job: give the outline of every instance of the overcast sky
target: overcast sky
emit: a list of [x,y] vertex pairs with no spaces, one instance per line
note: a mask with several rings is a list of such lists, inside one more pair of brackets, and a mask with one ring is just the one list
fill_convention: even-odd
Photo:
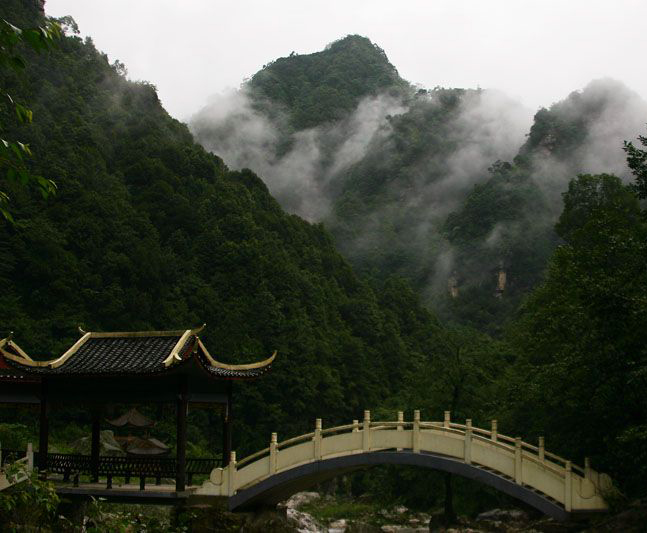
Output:
[[561,99],[596,78],[613,76],[647,99],[647,71],[643,59],[647,44],[647,1],[638,0],[252,0],[46,0],[46,13],[51,16],[72,15],[84,35],[90,35],[99,49],[126,64],[131,80],[146,80],[156,85],[164,106],[175,117],[184,120],[200,108],[212,94],[236,87],[268,62],[293,52],[304,54],[321,50],[325,45],[348,34],[362,34],[383,48],[403,78],[429,88],[433,86],[499,88],[534,109]]

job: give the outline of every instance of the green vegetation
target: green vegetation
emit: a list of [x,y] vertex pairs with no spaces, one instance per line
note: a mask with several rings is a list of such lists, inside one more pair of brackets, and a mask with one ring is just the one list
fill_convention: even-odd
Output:
[[510,339],[519,356],[508,377],[512,383],[501,383],[501,396],[507,395],[506,405],[510,422],[524,434],[544,433],[556,437],[556,444],[564,454],[573,457],[591,456],[601,470],[609,471],[628,492],[644,492],[647,405],[644,393],[647,373],[647,278],[645,270],[647,228],[635,192],[613,175],[583,175],[572,181],[564,198],[564,210],[555,229],[564,241],[552,257],[545,281],[535,289],[521,309],[521,315],[511,330]]
[[358,35],[351,35],[330,44],[325,51],[306,55],[298,55],[293,52],[289,57],[279,59],[264,66],[248,83],[248,87],[258,107],[266,112],[275,113],[271,108],[278,104],[289,113],[289,122],[292,129],[299,130],[342,118],[355,109],[362,97],[389,92],[397,94],[409,88],[408,84],[400,78],[395,68],[389,63],[383,50],[366,38]]
[[367,516],[374,516],[378,510],[375,505],[349,500],[338,501],[326,498],[321,502],[316,500],[299,507],[300,510],[312,515],[317,520],[322,523],[327,523],[341,519],[355,520]]
[[[162,108],[152,84],[128,82],[91,43],[71,34],[46,56],[34,55],[24,73],[2,72],[1,84],[32,106],[36,119],[28,128],[18,123],[8,133],[21,134],[40,156],[32,162],[32,171],[57,176],[58,195],[45,200],[7,182],[13,198],[16,224],[0,226],[0,279],[4,290],[0,322],[5,332],[14,331],[27,352],[43,356],[60,353],[76,339],[77,324],[89,330],[174,329],[208,322],[204,337],[212,352],[224,360],[257,359],[279,349],[279,355],[270,378],[236,388],[238,418],[235,444],[241,454],[265,444],[271,432],[280,429],[282,435],[296,435],[309,429],[319,415],[329,424],[354,418],[365,408],[379,405],[386,390],[398,390],[432,352],[434,317],[420,306],[415,295],[396,282],[387,281],[374,288],[358,278],[335,249],[325,229],[284,213],[252,171],[231,172],[218,159],[195,144],[185,126],[168,116]],[[209,427],[209,417],[199,422]]]
[[[18,485],[4,491],[0,492],[0,521],[3,531],[40,531],[41,526],[54,522],[58,522],[57,511],[60,501],[53,484],[37,480],[35,473]],[[8,476],[15,475],[19,470],[15,467],[11,467],[6,470]]]
[[[18,71],[24,69],[26,65],[24,60],[18,53],[21,46],[26,46],[37,52],[49,49],[60,34],[60,28],[56,22],[48,20],[40,27],[21,29],[0,18],[0,68],[8,68]],[[10,138],[4,138],[4,128],[0,126],[0,157],[0,169],[4,174],[7,181],[23,185],[37,185],[45,199],[50,193],[55,192],[55,185],[53,181],[31,173],[27,165],[27,161],[32,155],[29,145]],[[32,111],[12,98],[10,94],[0,90],[0,95],[6,107],[0,109],[0,121],[5,124],[9,119],[8,115],[15,113],[15,117],[19,123],[31,123],[33,116]],[[6,219],[11,221],[12,217],[9,210],[9,196],[4,190],[0,190],[0,213]]]
[[[471,418],[478,427],[498,417],[501,432],[530,440],[545,434],[548,448],[581,463],[585,454],[592,456],[594,468],[609,472],[627,497],[645,496],[647,433],[647,274],[647,225],[644,207],[647,153],[629,142],[625,149],[637,182],[631,187],[613,175],[581,175],[569,182],[561,217],[545,186],[546,169],[540,164],[548,154],[574,177],[589,125],[605,104],[602,99],[578,95],[537,114],[527,141],[511,163],[497,161],[476,185],[457,192],[451,207],[432,203],[434,192],[449,171],[449,158],[462,139],[450,126],[465,101],[481,98],[481,92],[447,88],[413,93],[376,46],[356,35],[334,43],[322,53],[281,59],[266,67],[250,81],[259,109],[271,112],[275,101],[288,111],[290,132],[342,118],[366,95],[394,91],[406,100],[408,112],[388,118],[390,134],[376,139],[365,156],[328,183],[334,206],[328,224],[339,247],[364,277],[359,276],[339,253],[327,229],[284,212],[252,170],[230,171],[221,159],[196,144],[187,128],[163,111],[152,84],[127,81],[121,62],[110,63],[89,38],[81,41],[68,18],[68,32],[46,56],[25,51],[29,68],[0,71],[0,86],[33,110],[34,122],[2,121],[2,135],[30,146],[37,156],[25,163],[30,174],[56,176],[58,195],[46,198],[4,175],[0,187],[11,196],[14,222],[0,225],[0,330],[14,335],[30,354],[58,354],[75,340],[78,324],[89,330],[176,329],[208,322],[204,341],[222,361],[247,361],[280,350],[271,376],[236,388],[236,447],[241,456],[266,445],[272,430],[282,438],[310,431],[316,416],[327,426],[357,418],[363,408],[373,408],[375,418],[393,417],[399,408],[422,408],[424,418],[436,418],[448,408],[456,419]],[[449,478],[413,470],[385,468],[354,476],[349,492],[353,497],[365,493],[425,510],[442,505]],[[33,411],[3,407],[0,437],[3,445],[22,448],[36,433]],[[80,408],[53,415],[52,445],[63,449],[89,429],[89,413]],[[203,455],[214,450],[216,413],[195,410],[189,422],[190,454]],[[498,495],[455,480],[456,509],[473,514],[500,501]],[[0,6],[0,16],[26,27],[47,24],[29,2]],[[433,282],[441,258],[450,252],[460,285],[460,297],[446,298],[446,278]],[[138,518],[97,508],[97,521],[119,530]],[[495,275],[501,261],[512,281],[503,298],[494,299]],[[173,442],[172,408],[159,414],[159,438]],[[365,513],[364,503],[320,510],[322,517]],[[448,319],[444,325],[418,301],[422,292]],[[2,495],[4,508],[9,515],[20,505]]]

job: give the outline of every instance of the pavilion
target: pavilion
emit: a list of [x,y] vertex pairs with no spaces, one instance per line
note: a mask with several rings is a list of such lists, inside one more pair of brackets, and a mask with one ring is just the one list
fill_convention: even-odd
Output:
[[[276,352],[265,360],[251,364],[233,365],[217,361],[209,352],[199,337],[203,327],[176,331],[115,332],[86,332],[80,329],[81,337],[60,357],[46,361],[31,358],[10,337],[0,340],[0,403],[40,404],[39,446],[37,460],[41,476],[46,476],[48,471],[59,472],[69,478],[70,473],[90,473],[93,481],[98,481],[100,474],[106,476],[111,489],[112,476],[140,476],[140,490],[144,490],[146,476],[156,478],[158,485],[161,477],[175,477],[175,490],[179,493],[185,491],[187,480],[187,416],[189,404],[219,404],[222,408],[223,438],[223,465],[230,456],[232,435],[232,381],[256,379],[270,370]],[[99,457],[99,442],[102,407],[107,403],[139,404],[160,402],[174,403],[176,407],[176,457],[172,459],[157,457],[132,458],[124,457]],[[81,403],[92,411],[91,456],[48,454],[50,404],[70,402]],[[209,473],[214,464],[212,459],[203,469]],[[199,468],[189,469],[189,485],[192,473],[201,473]]]

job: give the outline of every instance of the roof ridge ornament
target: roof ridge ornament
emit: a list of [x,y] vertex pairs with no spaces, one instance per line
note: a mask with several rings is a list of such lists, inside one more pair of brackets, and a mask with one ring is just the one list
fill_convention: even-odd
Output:
[[84,331],[80,325],[78,327],[78,331],[82,336],[86,334],[87,332],[85,330]]

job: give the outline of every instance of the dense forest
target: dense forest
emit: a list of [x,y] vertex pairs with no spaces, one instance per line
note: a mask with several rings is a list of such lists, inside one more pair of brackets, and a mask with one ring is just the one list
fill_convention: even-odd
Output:
[[[386,391],[399,389],[432,354],[438,323],[399,280],[389,280],[374,287],[358,278],[333,246],[327,231],[283,212],[253,171],[229,171],[221,160],[194,143],[186,127],[163,111],[152,84],[128,82],[90,42],[70,33],[48,54],[28,54],[29,68],[23,73],[3,72],[2,84],[15,98],[30,104],[35,121],[24,126],[5,114],[6,135],[20,138],[35,154],[32,171],[55,179],[58,193],[44,201],[37,192],[7,183],[15,223],[0,227],[3,299],[0,321],[4,332],[12,331],[29,353],[48,355],[62,353],[77,337],[76,327],[108,331],[186,328],[206,321],[205,341],[222,360],[256,360],[277,349],[279,353],[272,377],[236,391],[242,414],[236,436],[247,450],[257,447],[279,426],[285,435],[306,431],[318,415],[331,422],[351,419],[368,406],[379,404]],[[286,402],[285,390],[301,391]],[[6,19],[14,11],[7,6]]]
[[[643,120],[644,103],[622,85],[602,80],[535,115],[528,136],[503,134],[485,118],[515,104],[480,89],[419,89],[402,80],[381,49],[362,36],[348,36],[316,54],[279,59],[265,66],[234,97],[241,107],[219,123],[207,106],[187,126],[167,114],[152,83],[128,81],[123,65],[96,49],[90,38],[81,39],[71,18],[60,20],[65,33],[48,52],[23,51],[25,70],[1,69],[0,88],[34,112],[31,124],[18,120],[9,105],[0,114],[1,134],[30,146],[29,171],[55,181],[57,192],[44,198],[39,190],[3,176],[0,180],[13,220],[0,223],[0,337],[10,334],[32,355],[57,356],[77,339],[77,326],[93,331],[189,328],[206,322],[205,343],[223,361],[247,362],[279,350],[272,373],[255,382],[236,385],[235,445],[242,455],[265,445],[272,430],[286,437],[309,431],[318,416],[328,425],[361,417],[363,408],[391,418],[401,408],[421,408],[426,419],[438,419],[445,408],[482,426],[498,417],[502,432],[532,440],[544,434],[551,450],[581,463],[585,455],[616,480],[619,502],[645,495],[647,468],[647,223],[644,201],[647,196],[647,139],[623,146],[615,140]],[[387,469],[355,478],[353,490],[428,508],[444,500],[442,477]],[[36,435],[36,421],[17,408],[0,408],[0,442],[21,448]],[[54,446],[64,450],[87,430],[87,415],[81,408],[54,417]],[[24,28],[44,21],[37,2],[10,0],[0,5],[0,17]],[[209,453],[216,413],[193,412],[189,432],[193,453]],[[484,508],[494,496],[463,483],[457,503],[472,511]],[[261,125],[262,135],[239,147],[250,124]],[[497,273],[507,273],[507,286],[496,298]],[[459,296],[448,295],[449,278],[455,278]],[[481,138],[496,138],[494,144],[479,144]]]
[[[647,121],[647,103],[616,80],[599,79],[555,104],[532,115],[511,99],[493,90],[413,87],[400,78],[382,50],[364,37],[353,35],[332,43],[324,52],[283,58],[265,66],[234,95],[215,100],[193,116],[190,126],[199,142],[234,166],[257,169],[284,208],[312,220],[324,222],[340,251],[358,271],[382,279],[394,274],[406,278],[425,302],[444,318],[496,333],[510,319],[524,294],[537,283],[559,238],[553,229],[560,212],[561,197],[570,179],[580,173],[614,172],[629,181],[630,174],[623,158],[622,141],[637,137]],[[343,109],[323,99],[306,99],[320,90],[342,93]],[[508,278],[503,298],[495,299],[498,269],[502,266]],[[346,80],[360,79],[354,62],[372,66],[373,76],[361,70],[361,93]],[[448,282],[455,281],[459,298],[448,298]],[[312,121],[297,121],[307,109]],[[315,69],[322,74],[317,78],[305,75]]]

